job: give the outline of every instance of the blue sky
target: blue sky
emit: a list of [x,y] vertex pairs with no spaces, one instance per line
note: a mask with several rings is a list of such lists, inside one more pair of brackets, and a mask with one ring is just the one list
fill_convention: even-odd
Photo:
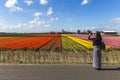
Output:
[[43,32],[56,31],[60,31],[63,29],[69,31],[75,31],[79,29],[82,31],[85,30],[89,29],[93,31],[100,30],[104,30],[115,31],[120,32],[120,8],[120,0],[0,0],[0,32]]

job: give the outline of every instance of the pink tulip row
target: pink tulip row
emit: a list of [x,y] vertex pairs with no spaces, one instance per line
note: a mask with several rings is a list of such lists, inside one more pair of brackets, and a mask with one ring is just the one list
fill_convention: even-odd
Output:
[[[110,46],[112,48],[120,48],[120,36],[102,36],[103,40],[104,41],[106,45]],[[80,34],[69,34],[69,35],[80,38],[88,40],[86,39],[88,39],[88,35]],[[95,36],[90,36],[93,37]]]
[[120,36],[107,36],[105,37],[104,35],[103,39],[106,45],[108,45],[112,48],[120,48]]

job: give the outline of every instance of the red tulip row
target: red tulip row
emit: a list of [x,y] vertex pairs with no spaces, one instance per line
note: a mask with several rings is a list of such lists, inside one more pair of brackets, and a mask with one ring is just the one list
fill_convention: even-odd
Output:
[[3,48],[8,49],[20,49],[24,48],[22,49],[27,48],[31,49],[34,48],[39,48],[43,46],[48,43],[48,42],[52,40],[56,37],[60,35],[58,34],[49,34],[51,35],[44,36],[40,37],[42,36],[38,37],[40,36],[30,37],[25,37],[13,38],[6,40],[8,39],[4,40],[0,40],[0,48],[3,49]]
[[62,42],[61,38],[62,40],[61,35],[59,35],[57,36],[49,42],[44,46],[40,49],[47,50],[52,50],[50,49],[55,50],[60,50],[61,48],[61,40]]
[[54,39],[50,40],[47,44],[40,48],[43,50],[51,50],[52,46],[56,41],[57,38],[55,36]]
[[61,35],[58,37],[57,38],[55,45],[53,46],[54,50],[61,50],[62,48],[62,39]]

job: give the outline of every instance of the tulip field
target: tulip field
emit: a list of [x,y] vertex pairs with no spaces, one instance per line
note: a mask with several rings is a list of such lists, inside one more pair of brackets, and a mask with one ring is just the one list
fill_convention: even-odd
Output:
[[[59,39],[60,35],[58,34],[53,35],[55,34],[52,35],[45,35],[43,36],[39,35],[41,36],[27,37],[20,37],[6,38],[5,40],[5,37],[1,37],[0,44],[0,48],[3,49],[14,49],[12,50],[17,49],[35,49],[44,47],[45,48],[47,49],[47,46],[45,47],[44,46],[48,44],[47,43],[55,42],[53,44],[49,45],[48,46],[51,47],[51,45],[52,45],[57,42],[60,43],[57,41],[61,41],[59,40],[60,38]],[[60,45],[53,47],[56,48],[60,47],[61,43]]]
[[[102,36],[103,40],[108,47],[113,48],[118,48],[119,50],[120,46],[120,36]],[[88,39],[88,35],[74,34],[70,34],[68,35],[72,36],[86,40]],[[93,35],[92,37],[94,37]]]
[[[13,35],[7,36],[9,35],[0,36],[0,62],[3,63],[92,63],[92,55],[93,47],[92,42],[87,39],[88,37],[88,35],[80,34],[37,34],[31,35],[31,34],[29,35],[24,35],[20,36],[16,35],[12,36]],[[120,63],[120,36],[103,36],[103,39],[106,45],[106,50],[102,50],[103,55],[103,63]],[[93,35],[92,37],[94,37]]]
[[[11,37],[6,36],[0,37],[0,49],[14,49],[12,50],[19,49],[34,49],[49,50],[65,50],[63,49],[68,48],[68,50],[73,47],[77,47],[78,44],[79,45],[87,49],[93,49],[93,46],[91,41],[87,40],[88,35],[84,35],[68,34],[70,35],[62,34],[47,34],[45,35],[30,36],[24,37],[25,36],[21,37],[15,36],[14,37],[10,36]],[[103,39],[107,47],[107,49],[118,48],[120,48],[120,38],[118,37],[103,37]],[[78,47],[79,48],[75,50],[77,50],[82,47]],[[68,42],[69,45],[66,45]],[[73,45],[71,46],[69,46],[71,44]],[[65,40],[68,39],[67,41]],[[66,46],[68,47],[65,47]]]

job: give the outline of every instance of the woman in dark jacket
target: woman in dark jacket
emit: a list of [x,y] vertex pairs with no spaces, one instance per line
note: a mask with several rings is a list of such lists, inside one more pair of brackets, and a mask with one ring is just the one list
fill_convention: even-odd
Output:
[[93,41],[93,47],[94,45],[93,54],[93,66],[96,70],[100,70],[101,68],[101,46],[102,38],[100,32],[97,31],[96,33],[96,37],[95,38],[91,38],[91,35],[93,34],[89,34],[88,39]]

